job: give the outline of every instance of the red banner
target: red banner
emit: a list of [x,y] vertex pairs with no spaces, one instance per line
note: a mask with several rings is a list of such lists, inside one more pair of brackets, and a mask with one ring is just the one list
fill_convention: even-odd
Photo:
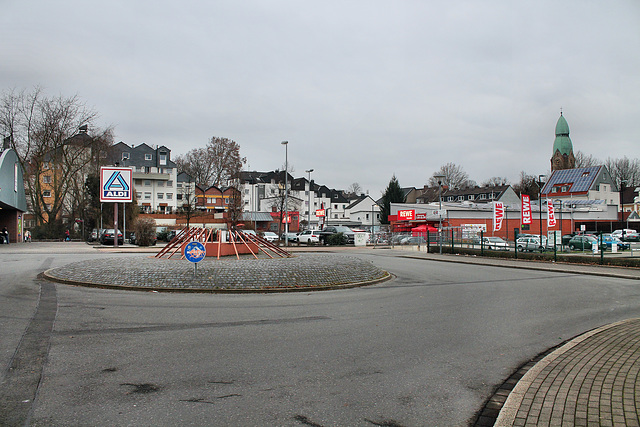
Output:
[[554,227],[558,224],[557,223],[555,216],[555,209],[552,201],[547,200],[547,227],[550,228]]
[[316,217],[324,217],[325,215],[325,209],[320,209],[316,210]]
[[415,219],[415,211],[413,210],[399,210],[397,214],[398,220],[403,220],[410,221]]
[[494,206],[493,227],[493,231],[500,231],[502,227],[502,223],[504,216],[504,206],[503,202],[494,202]]
[[530,196],[528,195],[522,194],[522,224],[531,224],[532,222],[532,216],[531,207]]

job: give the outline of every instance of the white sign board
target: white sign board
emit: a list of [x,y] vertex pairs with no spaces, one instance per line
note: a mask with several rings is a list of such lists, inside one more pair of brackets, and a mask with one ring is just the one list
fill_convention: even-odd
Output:
[[133,198],[132,172],[132,168],[102,167],[100,177],[100,202],[132,202]]

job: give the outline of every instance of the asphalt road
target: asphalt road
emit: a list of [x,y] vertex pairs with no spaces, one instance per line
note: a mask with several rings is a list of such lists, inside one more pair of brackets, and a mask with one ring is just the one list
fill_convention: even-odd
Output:
[[[145,293],[82,288],[38,281],[37,274],[47,268],[104,255],[82,244],[37,244],[0,247],[0,365],[3,382],[0,388],[0,415],[7,417],[10,411],[29,425],[85,425],[348,426],[465,426],[492,391],[522,363],[551,347],[588,330],[615,321],[640,316],[640,284],[636,281],[580,275],[446,263],[404,258],[386,250],[349,251],[397,275],[396,279],[379,285],[348,290],[287,294],[226,295]],[[17,407],[8,404],[20,392],[25,396]],[[123,257],[148,255],[119,254]]]

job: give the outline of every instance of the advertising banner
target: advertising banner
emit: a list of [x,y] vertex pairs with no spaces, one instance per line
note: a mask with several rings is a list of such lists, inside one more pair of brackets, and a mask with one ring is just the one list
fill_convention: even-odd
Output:
[[316,217],[324,217],[325,215],[325,209],[317,209],[316,212]]
[[547,226],[548,228],[552,228],[556,226],[557,222],[555,216],[555,209],[552,201],[547,200]]
[[522,194],[522,214],[521,212],[522,223],[527,225],[532,223],[532,217],[530,197],[529,195]]
[[504,218],[504,206],[503,202],[494,202],[493,229],[494,233],[496,231],[500,231],[502,227],[502,222]]

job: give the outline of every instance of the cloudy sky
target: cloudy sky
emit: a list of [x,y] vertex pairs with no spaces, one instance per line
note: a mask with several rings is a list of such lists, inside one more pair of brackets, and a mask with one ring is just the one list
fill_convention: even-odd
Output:
[[536,176],[549,170],[554,131],[561,108],[570,126],[574,149],[599,158],[640,157],[640,4],[637,0],[431,1],[326,0],[322,1],[249,0],[209,1],[90,1],[0,0],[0,89],[42,87],[51,95],[76,95],[100,113],[101,126],[114,125],[117,141],[166,145],[175,156],[205,145],[213,135],[237,140],[251,170],[273,170],[284,165],[285,150],[280,141],[289,140],[288,155],[295,176],[306,176],[304,170],[314,168],[313,179],[334,188],[346,188],[355,181],[374,196],[379,196],[394,173],[402,186],[421,187],[441,165],[454,161],[478,182],[498,175],[517,181],[521,170]]

